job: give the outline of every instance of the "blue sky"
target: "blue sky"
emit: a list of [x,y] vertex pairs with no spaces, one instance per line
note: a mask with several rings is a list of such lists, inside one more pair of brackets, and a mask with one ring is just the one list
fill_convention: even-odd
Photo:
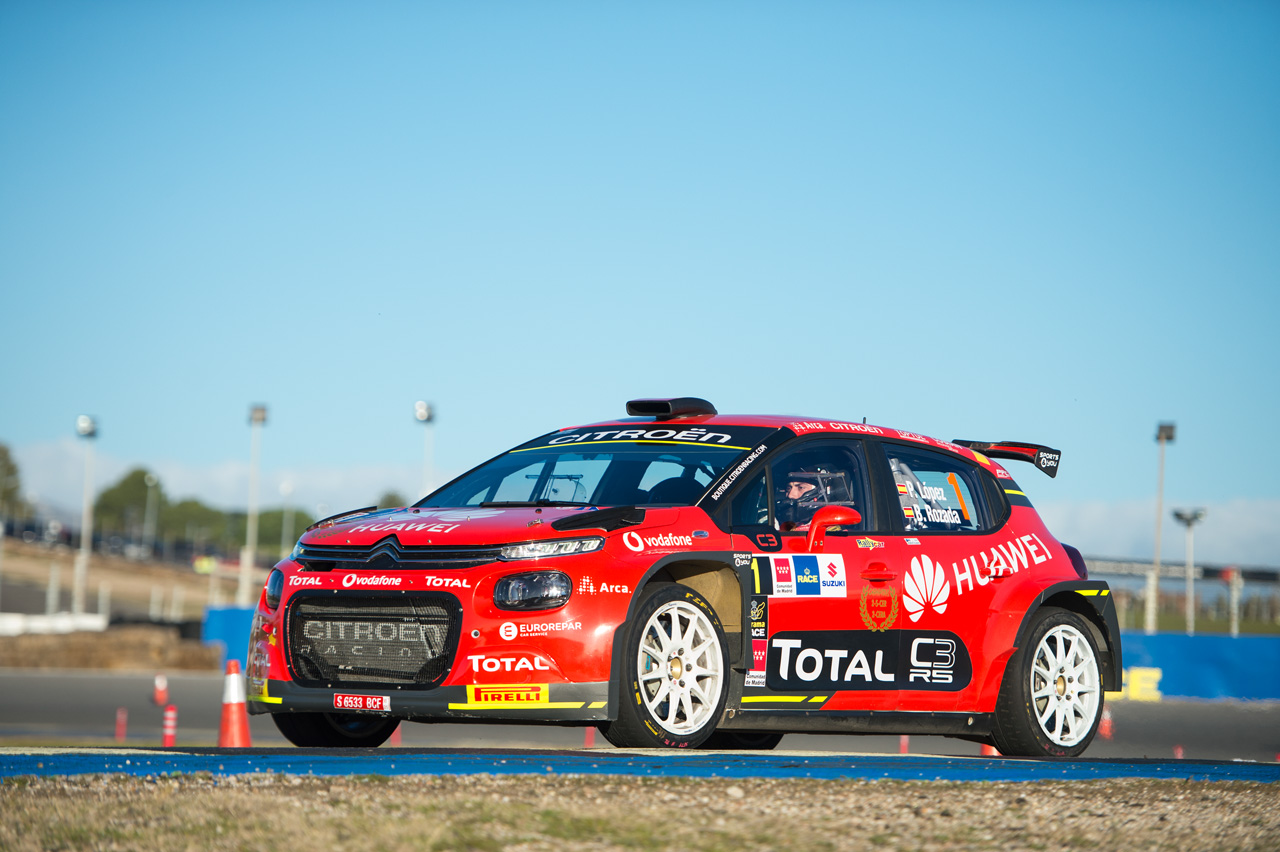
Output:
[[[390,487],[415,495],[422,476],[422,427],[411,418],[415,399],[436,403],[436,466],[443,477],[549,428],[617,416],[632,396],[703,395],[725,410],[861,419],[947,438],[1031,440],[1064,450],[1061,476],[1020,475],[1056,533],[1098,555],[1149,556],[1153,536],[1157,421],[1176,420],[1180,434],[1168,454],[1166,503],[1210,507],[1196,547],[1204,559],[1280,565],[1280,464],[1268,441],[1279,418],[1275,324],[1280,317],[1280,7],[1268,3],[842,4],[12,3],[0,5],[0,266],[4,393],[0,437],[18,455],[26,488],[51,505],[78,506],[82,458],[72,428],[79,412],[100,417],[99,486],[138,464],[159,471],[168,493],[241,508],[246,503],[250,403],[266,402],[263,503],[277,503],[280,479],[295,480],[299,502],[336,509],[368,504]],[[1166,558],[1181,554],[1181,532],[1167,522]]]

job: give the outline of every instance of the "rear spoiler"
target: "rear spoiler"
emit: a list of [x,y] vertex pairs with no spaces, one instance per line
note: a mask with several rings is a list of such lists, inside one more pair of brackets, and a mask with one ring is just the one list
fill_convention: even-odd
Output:
[[1030,462],[1052,478],[1056,476],[1059,466],[1061,451],[1045,446],[1027,443],[1006,441],[996,443],[961,440],[956,440],[952,442],[994,458],[1018,460]]

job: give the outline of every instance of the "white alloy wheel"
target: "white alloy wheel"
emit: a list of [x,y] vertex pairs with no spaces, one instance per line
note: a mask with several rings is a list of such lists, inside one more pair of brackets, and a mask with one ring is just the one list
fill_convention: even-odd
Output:
[[1044,736],[1057,745],[1067,747],[1074,746],[1090,735],[1100,709],[1102,696],[1099,666],[1090,641],[1071,624],[1058,624],[1045,634],[1036,647],[1030,670],[1030,693],[1035,715]]
[[718,712],[724,679],[723,654],[717,631],[702,609],[683,601],[673,601],[660,606],[646,622],[637,657],[637,674],[645,706],[656,722],[670,734],[681,736],[696,732],[714,721],[713,716]]

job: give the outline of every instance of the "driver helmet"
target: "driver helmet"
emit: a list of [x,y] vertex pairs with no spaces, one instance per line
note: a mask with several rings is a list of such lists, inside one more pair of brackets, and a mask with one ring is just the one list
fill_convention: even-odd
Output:
[[782,524],[790,524],[792,528],[808,524],[818,509],[825,505],[834,504],[852,505],[852,500],[848,474],[834,469],[828,464],[819,463],[802,466],[786,474],[781,487],[782,494],[777,503],[778,521]]

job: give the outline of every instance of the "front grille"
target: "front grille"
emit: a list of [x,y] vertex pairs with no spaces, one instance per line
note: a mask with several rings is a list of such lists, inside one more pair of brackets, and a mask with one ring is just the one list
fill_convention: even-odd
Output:
[[289,660],[295,681],[305,686],[323,686],[331,684],[432,688],[440,683],[449,670],[457,647],[462,611],[456,598],[443,594],[416,594],[346,593],[334,596],[308,593],[295,596],[289,612]]
[[347,546],[305,545],[297,559],[306,569],[316,571],[336,570],[341,571],[390,571],[406,569],[422,569],[445,570],[470,568],[500,560],[501,547],[487,546],[467,547],[451,546],[403,546],[392,535],[371,546]]

